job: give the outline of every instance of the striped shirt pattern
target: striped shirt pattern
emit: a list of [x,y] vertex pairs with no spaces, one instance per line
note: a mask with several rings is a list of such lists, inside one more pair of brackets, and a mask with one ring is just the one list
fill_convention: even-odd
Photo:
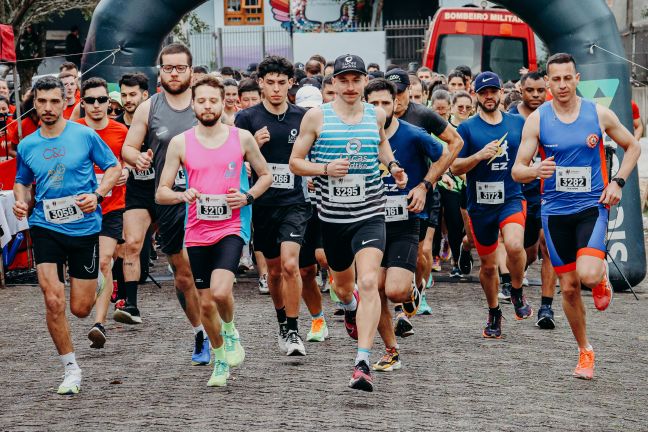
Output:
[[334,111],[331,103],[320,105],[324,117],[320,135],[311,149],[311,161],[318,163],[327,163],[336,159],[345,158],[350,160],[349,174],[364,174],[365,192],[365,198],[360,202],[347,203],[331,202],[329,192],[329,176],[318,176],[313,178],[316,191],[316,200],[319,216],[322,221],[333,223],[352,223],[368,219],[375,216],[384,216],[385,200],[383,192],[383,183],[380,176],[378,153],[380,138],[374,105],[363,103],[364,113],[361,122],[354,124],[348,124],[343,122]]

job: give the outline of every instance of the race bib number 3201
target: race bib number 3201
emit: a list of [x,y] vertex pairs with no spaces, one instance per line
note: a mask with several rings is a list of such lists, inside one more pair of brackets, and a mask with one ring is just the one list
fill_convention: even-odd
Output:
[[358,174],[349,174],[343,177],[329,177],[329,193],[331,202],[342,203],[355,203],[365,201],[365,182],[364,175]]
[[591,192],[591,167],[556,167],[556,190],[562,192]]
[[83,218],[83,213],[76,203],[76,198],[73,196],[59,198],[46,200],[43,201],[43,209],[46,221],[55,224],[63,224],[73,222]]
[[478,204],[487,204],[491,205],[500,204],[504,203],[505,199],[505,195],[504,182],[476,182],[476,198]]
[[271,186],[272,188],[283,189],[293,189],[295,179],[294,175],[290,170],[288,164],[270,164],[271,173],[272,173],[273,182]]
[[134,179],[137,180],[141,181],[150,180],[154,179],[155,175],[155,171],[153,167],[148,168],[148,169],[141,171],[134,169],[133,172]]
[[232,211],[225,199],[226,195],[212,195],[202,194],[196,202],[196,208],[197,218],[200,220],[221,221],[231,219],[232,215]]

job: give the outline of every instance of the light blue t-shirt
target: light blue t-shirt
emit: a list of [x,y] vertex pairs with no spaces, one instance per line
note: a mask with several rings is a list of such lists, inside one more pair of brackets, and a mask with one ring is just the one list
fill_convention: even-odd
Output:
[[104,171],[109,168],[117,165],[118,161],[108,146],[93,129],[68,120],[64,129],[60,135],[54,138],[42,137],[40,129],[22,140],[17,149],[17,166],[16,183],[30,185],[35,182],[35,208],[29,219],[30,226],[38,226],[53,230],[69,236],[83,236],[98,233],[101,228],[101,209],[99,205],[93,213],[83,214],[83,218],[66,223],[53,223],[46,220],[42,201],[94,192],[98,185],[94,171],[94,164]]

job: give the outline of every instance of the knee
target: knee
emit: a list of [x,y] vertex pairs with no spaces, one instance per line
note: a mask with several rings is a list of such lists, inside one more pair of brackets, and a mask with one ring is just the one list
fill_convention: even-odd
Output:
[[141,247],[141,242],[138,238],[125,236],[125,242],[123,246],[123,252],[124,256],[135,256],[139,254]]
[[421,253],[426,257],[431,257],[432,253],[432,243],[430,242],[424,242],[421,248]]
[[377,288],[378,284],[378,276],[376,272],[364,272],[366,273],[358,276],[357,281],[359,289],[364,291],[369,290],[373,288]]
[[302,280],[308,280],[315,279],[317,272],[317,267],[315,266],[310,266],[308,267],[299,269],[299,272],[301,276]]
[[506,252],[509,257],[517,257],[524,254],[523,240],[519,239],[509,240],[505,245]]
[[483,264],[483,262],[480,268],[480,272],[483,276],[491,278],[497,277],[498,275],[498,267],[496,263],[488,264]]
[[112,268],[112,258],[109,256],[105,256],[100,258],[100,270],[102,274],[108,274],[111,272]]
[[213,314],[216,310],[216,296],[201,296],[200,301],[201,299],[200,303],[201,313],[204,315],[209,315]]
[[288,278],[295,278],[299,276],[299,267],[298,260],[295,256],[295,258],[291,258],[282,260],[282,273]]
[[70,310],[72,314],[79,318],[83,318],[87,317],[90,313],[92,309],[93,304],[89,302],[84,303],[80,302],[71,302],[70,306]]
[[191,273],[188,269],[176,269],[174,273],[174,278],[176,289],[184,293],[191,289],[194,285],[193,277]]
[[599,268],[596,266],[592,266],[584,268],[579,268],[578,272],[580,277],[581,283],[589,287],[593,287],[597,285],[601,280],[603,275]]
[[411,288],[411,284],[403,283],[388,283],[385,287],[385,294],[388,299],[395,303],[400,303],[409,300],[409,296]]
[[64,293],[50,293],[45,293],[45,301],[47,312],[50,314],[54,314],[56,315],[65,313],[65,302],[66,302]]
[[281,268],[278,266],[273,266],[275,265],[271,266],[268,266],[268,278],[275,281],[280,280],[282,275]]

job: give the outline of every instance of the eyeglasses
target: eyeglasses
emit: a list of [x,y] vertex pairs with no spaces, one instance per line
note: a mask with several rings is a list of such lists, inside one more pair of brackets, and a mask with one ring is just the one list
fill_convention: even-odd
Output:
[[103,104],[108,102],[109,101],[109,97],[108,96],[104,96],[96,97],[87,96],[82,98],[85,103],[90,105],[94,105],[95,102],[99,102],[99,104]]
[[457,110],[467,110],[471,108],[471,106],[469,105],[456,105]]
[[186,72],[189,67],[188,65],[161,65],[161,70],[166,73],[171,73],[175,69],[178,73],[182,73]]
[[119,108],[115,108],[109,107],[107,111],[108,114],[111,115],[114,113],[116,115],[121,115],[124,111],[123,109]]

